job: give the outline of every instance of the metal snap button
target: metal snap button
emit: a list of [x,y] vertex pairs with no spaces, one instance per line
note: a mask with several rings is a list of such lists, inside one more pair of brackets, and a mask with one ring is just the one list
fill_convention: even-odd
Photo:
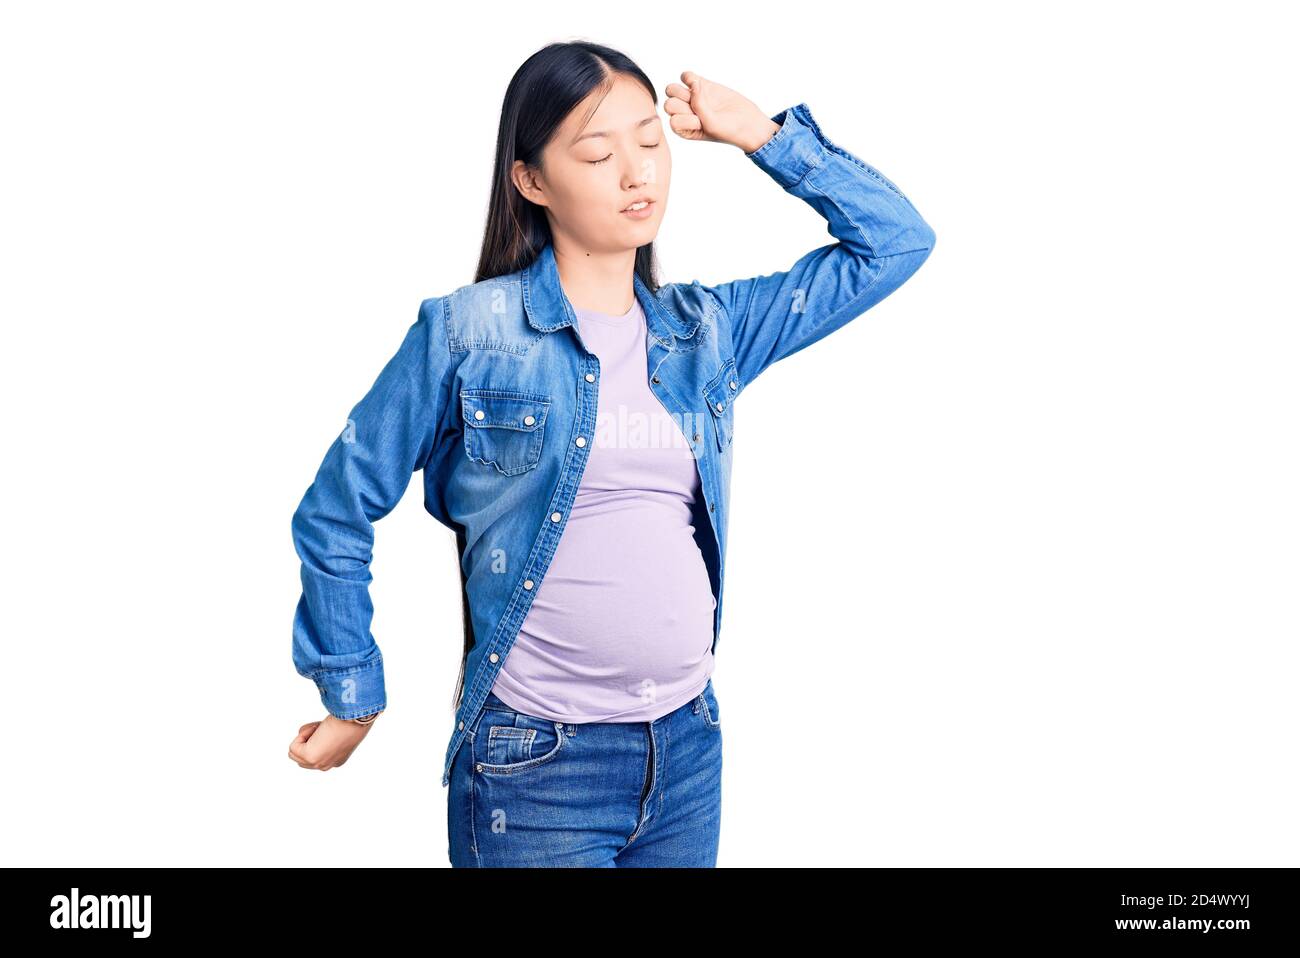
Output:
[[529,426],[533,425],[536,421],[534,416],[528,415],[523,420],[525,425]]
[[474,412],[474,419],[482,421],[485,417],[485,413],[481,409]]

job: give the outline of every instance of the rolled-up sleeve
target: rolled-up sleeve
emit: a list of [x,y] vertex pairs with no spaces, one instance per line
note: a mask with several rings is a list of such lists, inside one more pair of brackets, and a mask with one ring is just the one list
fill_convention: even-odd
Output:
[[748,384],[770,365],[820,340],[881,301],[917,271],[935,246],[935,233],[907,196],[878,170],[826,138],[804,102],[771,117],[780,127],[755,151],[745,154],[788,193],[805,201],[823,217],[835,242],[810,251],[785,271],[703,287],[716,298],[731,329],[737,373]]

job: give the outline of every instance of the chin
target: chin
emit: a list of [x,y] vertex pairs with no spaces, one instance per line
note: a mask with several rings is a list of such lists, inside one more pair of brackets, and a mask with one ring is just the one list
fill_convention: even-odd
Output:
[[645,221],[632,221],[624,220],[623,224],[628,231],[638,235],[652,235],[658,231],[661,223],[661,218],[657,215]]

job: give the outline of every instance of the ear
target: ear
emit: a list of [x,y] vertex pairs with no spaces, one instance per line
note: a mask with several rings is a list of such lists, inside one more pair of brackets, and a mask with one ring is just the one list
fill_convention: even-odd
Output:
[[536,204],[544,207],[548,205],[548,199],[541,187],[536,171],[521,160],[516,160],[511,169],[511,178],[516,188],[524,198]]

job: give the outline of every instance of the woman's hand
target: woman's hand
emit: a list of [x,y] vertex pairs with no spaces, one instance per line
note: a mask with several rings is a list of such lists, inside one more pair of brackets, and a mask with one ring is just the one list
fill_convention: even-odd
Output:
[[684,84],[670,83],[665,89],[664,109],[669,115],[670,128],[685,139],[728,143],[739,147],[747,153],[756,152],[780,127],[752,102],[739,93],[690,71],[682,71],[681,78]]
[[362,725],[340,719],[328,714],[324,720],[307,723],[300,728],[297,737],[290,743],[288,755],[303,768],[324,770],[343,765],[368,732],[372,724]]

